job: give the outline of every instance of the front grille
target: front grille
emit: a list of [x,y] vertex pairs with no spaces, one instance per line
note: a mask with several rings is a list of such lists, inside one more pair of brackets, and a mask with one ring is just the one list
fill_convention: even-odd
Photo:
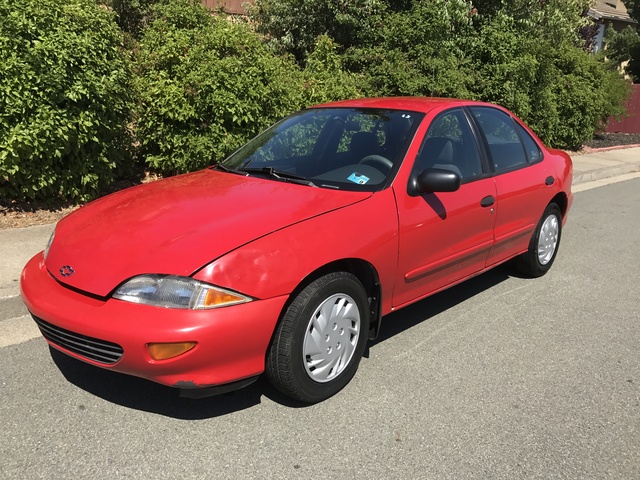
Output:
[[123,348],[117,344],[76,333],[53,325],[37,317],[32,315],[38,326],[43,336],[50,342],[85,358],[104,364],[112,364],[117,362],[123,355]]

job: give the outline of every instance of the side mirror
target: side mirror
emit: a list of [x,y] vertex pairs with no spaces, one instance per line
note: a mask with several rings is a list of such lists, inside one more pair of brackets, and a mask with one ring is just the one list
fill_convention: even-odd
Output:
[[438,168],[431,168],[425,170],[416,177],[411,179],[409,193],[412,197],[427,193],[444,192],[451,192],[456,191],[460,188],[461,178],[459,174],[451,170]]

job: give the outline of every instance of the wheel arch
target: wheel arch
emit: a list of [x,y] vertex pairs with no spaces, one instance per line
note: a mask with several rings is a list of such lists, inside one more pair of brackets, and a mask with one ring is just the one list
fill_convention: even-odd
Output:
[[362,284],[369,300],[370,312],[370,320],[369,339],[372,340],[376,338],[380,329],[382,314],[381,299],[382,291],[378,273],[374,266],[369,262],[365,260],[357,258],[346,258],[333,261],[318,268],[307,275],[293,290],[283,308],[281,315],[285,312],[291,303],[302,290],[308,285],[319,278],[330,273],[343,271],[354,275]]
[[556,203],[560,209],[563,218],[564,218],[567,212],[568,206],[568,200],[567,196],[565,192],[559,192],[553,197],[549,203],[549,204],[554,203]]

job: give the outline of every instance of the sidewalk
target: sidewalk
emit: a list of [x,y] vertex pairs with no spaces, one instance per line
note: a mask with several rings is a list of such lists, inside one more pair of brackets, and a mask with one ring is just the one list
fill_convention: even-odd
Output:
[[[31,257],[43,249],[55,225],[44,225],[24,228],[0,230],[0,320],[13,318],[27,314],[19,295],[19,279],[22,268]],[[574,178],[573,185],[599,180],[628,173],[640,171],[640,146],[637,147],[600,151],[572,156],[574,167]]]
[[574,175],[573,184],[575,185],[634,172],[640,171],[640,145],[632,148],[625,148],[615,147],[612,149],[599,149],[587,154],[573,155]]

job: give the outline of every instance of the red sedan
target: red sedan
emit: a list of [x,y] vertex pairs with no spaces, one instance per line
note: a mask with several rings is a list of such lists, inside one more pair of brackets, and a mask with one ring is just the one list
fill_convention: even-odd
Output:
[[22,297],[44,336],[54,348],[90,364],[183,389],[184,395],[196,397],[246,386],[264,372],[277,389],[302,402],[318,402],[338,392],[353,378],[368,340],[377,337],[383,316],[509,260],[522,272],[533,277],[545,274],[553,264],[571,202],[572,163],[564,152],[546,148],[529,128],[506,109],[490,104],[451,99],[393,98],[351,100],[312,107],[285,118],[214,167],[125,190],[90,203],[59,222],[46,249],[28,262],[21,276]]

